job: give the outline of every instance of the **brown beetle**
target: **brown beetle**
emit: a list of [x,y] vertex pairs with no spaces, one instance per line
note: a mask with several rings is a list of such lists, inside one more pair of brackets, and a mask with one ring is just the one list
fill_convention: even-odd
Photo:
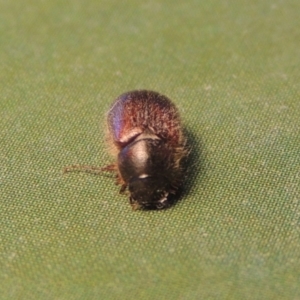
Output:
[[182,130],[179,114],[177,109],[170,99],[156,92],[144,90],[137,90],[128,92],[118,97],[114,102],[107,115],[108,135],[108,140],[111,147],[116,158],[116,163],[103,168],[97,168],[85,166],[72,166],[64,168],[66,172],[74,170],[99,171],[115,171],[117,174],[117,181],[121,186],[120,192],[124,192],[128,188],[129,194],[130,203],[134,209],[145,208],[151,209],[153,208],[160,209],[168,207],[172,204],[172,199],[178,190],[182,182],[183,174],[183,159],[187,154],[186,139]]

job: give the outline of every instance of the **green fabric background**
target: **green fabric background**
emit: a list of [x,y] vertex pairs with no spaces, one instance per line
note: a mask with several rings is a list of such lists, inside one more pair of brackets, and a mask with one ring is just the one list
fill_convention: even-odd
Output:
[[[187,0],[183,1],[93,0],[88,1],[36,0],[1,0],[0,5],[0,291],[0,299],[300,299],[300,79],[300,0],[208,1]],[[129,90],[142,88],[156,90],[173,99],[181,112],[193,149],[189,174],[182,199],[171,209],[163,211],[132,211],[126,197],[120,196],[112,178],[78,173],[62,174],[62,167],[76,162],[104,166],[112,161],[104,143],[104,116],[112,101],[120,94]]]

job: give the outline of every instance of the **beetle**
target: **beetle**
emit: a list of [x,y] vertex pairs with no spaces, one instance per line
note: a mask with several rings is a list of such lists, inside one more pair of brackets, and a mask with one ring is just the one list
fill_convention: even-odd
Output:
[[83,166],[71,166],[65,168],[65,172],[76,170],[95,171],[111,171],[116,173],[117,183],[121,185],[120,193],[124,193],[127,189],[129,192],[129,201],[133,209],[161,209],[169,207],[173,202],[174,197],[182,184],[184,172],[184,158],[188,155],[187,145],[187,141],[183,131],[180,116],[178,110],[171,100],[165,96],[157,92],[146,90],[134,90],[120,95],[113,103],[107,114],[107,139],[115,159],[115,163],[102,168]]

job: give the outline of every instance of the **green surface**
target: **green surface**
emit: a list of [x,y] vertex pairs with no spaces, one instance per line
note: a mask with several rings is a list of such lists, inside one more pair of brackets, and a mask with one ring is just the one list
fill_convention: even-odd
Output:
[[[0,291],[0,299],[300,299],[300,48],[300,0],[274,1],[195,1],[65,1],[1,0],[0,5]],[[109,177],[74,173],[62,175],[61,169],[68,164],[81,163],[103,166],[112,161],[105,148],[103,127],[104,115],[113,100],[121,93],[140,88],[156,90],[172,98],[180,110],[193,147],[191,171],[182,200],[167,211],[133,212],[126,197],[120,196],[113,180]]]

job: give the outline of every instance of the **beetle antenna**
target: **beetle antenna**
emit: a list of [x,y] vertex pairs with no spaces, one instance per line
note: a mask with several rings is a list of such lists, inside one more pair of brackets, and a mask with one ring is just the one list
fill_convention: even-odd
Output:
[[116,165],[112,164],[105,167],[101,167],[85,165],[72,165],[64,167],[63,172],[63,173],[74,172],[83,172],[95,174],[99,174],[106,171],[111,172],[116,171],[117,169]]

